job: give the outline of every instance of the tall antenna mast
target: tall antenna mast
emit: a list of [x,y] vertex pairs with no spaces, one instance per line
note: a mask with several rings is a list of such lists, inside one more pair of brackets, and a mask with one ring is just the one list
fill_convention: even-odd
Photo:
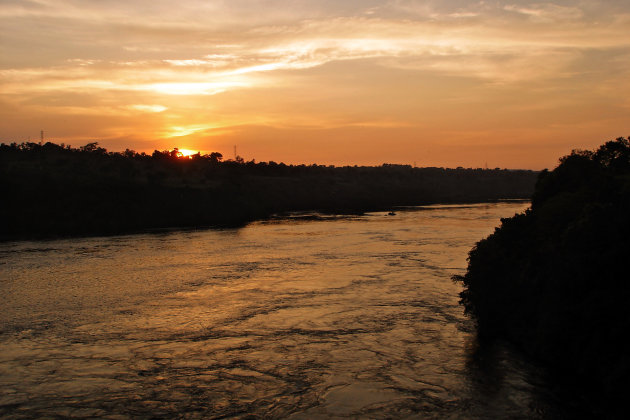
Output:
[[238,146],[234,145],[234,160],[236,160],[237,156],[237,147]]
[[44,137],[44,132],[45,131],[41,130],[40,135],[40,146],[43,145]]

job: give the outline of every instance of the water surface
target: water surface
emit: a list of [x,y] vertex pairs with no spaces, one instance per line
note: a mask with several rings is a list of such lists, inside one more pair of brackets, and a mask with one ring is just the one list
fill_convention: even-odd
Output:
[[5,243],[0,245],[2,304],[0,315],[0,414],[8,418],[65,417],[139,418],[191,418],[258,417],[308,419],[327,418],[554,418],[563,414],[538,369],[504,346],[480,350],[475,342],[474,327],[457,303],[461,286],[452,282],[451,275],[464,272],[467,253],[475,242],[491,233],[500,220],[526,208],[526,203],[515,202],[458,206],[432,206],[402,210],[392,217],[383,212],[351,217],[292,217],[253,223],[242,229],[168,232],[125,236],[32,242]]

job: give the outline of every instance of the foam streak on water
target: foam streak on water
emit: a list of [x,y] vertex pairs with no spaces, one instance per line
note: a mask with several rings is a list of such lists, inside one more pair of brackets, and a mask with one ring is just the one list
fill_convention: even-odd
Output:
[[461,287],[449,278],[465,269],[467,252],[476,241],[490,233],[500,220],[526,208],[526,203],[499,203],[465,206],[437,206],[399,211],[393,217],[381,212],[355,217],[289,218],[255,223],[238,230],[209,230],[37,242],[15,242],[0,245],[0,278],[3,302],[0,317],[0,415],[9,418],[57,417],[150,418],[160,417],[211,418],[262,416],[273,418],[434,418],[545,417],[557,414],[535,369],[504,348],[482,353],[476,350],[473,325],[464,315],[457,296]]

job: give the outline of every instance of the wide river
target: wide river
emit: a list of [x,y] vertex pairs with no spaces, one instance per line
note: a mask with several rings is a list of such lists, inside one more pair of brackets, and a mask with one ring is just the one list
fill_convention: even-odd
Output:
[[134,235],[0,244],[0,415],[4,418],[240,418],[253,417],[307,419],[330,418],[559,418],[567,413],[540,370],[504,345],[478,346],[474,326],[457,303],[461,285],[451,282],[451,275],[464,273],[467,254],[474,243],[492,232],[502,218],[524,210],[528,203],[505,202],[489,204],[430,206],[350,217],[301,215],[250,224],[244,228],[225,230],[173,231]]

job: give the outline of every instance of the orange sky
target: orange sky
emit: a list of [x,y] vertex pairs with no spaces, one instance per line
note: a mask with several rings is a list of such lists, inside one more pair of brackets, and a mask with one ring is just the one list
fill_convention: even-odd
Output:
[[331,164],[415,163],[419,166],[540,168],[556,166],[557,158],[575,148],[594,148],[603,141],[630,134],[630,4],[627,0],[527,1],[409,0],[279,1],[271,0],[181,1],[151,0],[1,0],[0,5],[0,142],[38,140],[42,128],[48,140],[79,146],[94,140],[110,150],[130,148],[140,151],[177,147],[233,155],[233,144],[246,160]]

